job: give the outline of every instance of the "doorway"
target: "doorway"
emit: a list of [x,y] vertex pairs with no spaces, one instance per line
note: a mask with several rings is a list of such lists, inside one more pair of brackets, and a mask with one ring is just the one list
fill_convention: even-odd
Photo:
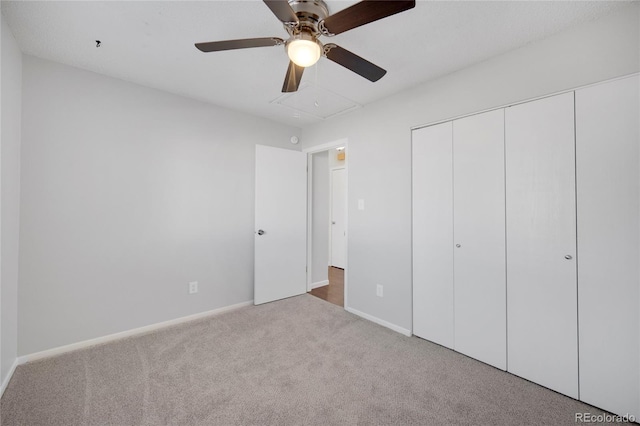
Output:
[[310,294],[342,307],[346,307],[346,280],[345,273],[347,265],[347,153],[346,139],[320,147],[308,152],[308,249],[307,290]]

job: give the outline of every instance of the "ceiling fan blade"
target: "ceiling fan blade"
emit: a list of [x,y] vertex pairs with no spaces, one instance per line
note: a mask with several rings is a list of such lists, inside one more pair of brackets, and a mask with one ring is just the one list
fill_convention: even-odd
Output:
[[335,35],[372,22],[410,9],[415,7],[415,1],[393,0],[384,1],[380,0],[365,0],[351,6],[328,17],[324,21],[324,27],[328,33]]
[[194,46],[203,52],[209,52],[230,50],[247,48],[273,46],[284,44],[284,40],[276,37],[272,37],[270,38],[260,38],[244,39],[210,42],[196,43]]
[[295,92],[297,91],[304,71],[304,67],[301,67],[290,61],[289,65],[285,79],[282,89],[282,93],[291,92]]
[[385,75],[387,71],[351,52],[334,44],[327,44],[325,47],[326,57],[332,61],[348,69],[373,82],[377,81]]
[[264,2],[279,20],[284,23],[291,22],[295,23],[299,22],[298,18],[295,12],[286,0],[263,0]]

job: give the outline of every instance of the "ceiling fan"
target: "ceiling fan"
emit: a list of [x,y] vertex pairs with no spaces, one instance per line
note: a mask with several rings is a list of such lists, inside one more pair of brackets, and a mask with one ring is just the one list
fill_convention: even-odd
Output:
[[305,68],[314,64],[323,56],[373,82],[377,81],[386,74],[385,70],[353,53],[332,43],[323,45],[318,39],[321,35],[330,37],[415,7],[415,1],[389,0],[364,0],[330,16],[324,0],[262,0],[283,24],[290,37],[286,40],[275,37],[257,38],[196,43],[195,47],[204,52],[209,52],[248,48],[284,45],[290,61],[281,92],[297,92]]

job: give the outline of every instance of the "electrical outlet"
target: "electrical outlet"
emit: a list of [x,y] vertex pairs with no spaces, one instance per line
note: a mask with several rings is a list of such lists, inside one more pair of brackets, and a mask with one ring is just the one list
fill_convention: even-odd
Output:
[[189,294],[193,294],[198,293],[198,282],[196,281],[192,281],[194,282],[189,282]]
[[376,288],[376,295],[379,297],[383,297],[383,286],[381,285],[377,285]]

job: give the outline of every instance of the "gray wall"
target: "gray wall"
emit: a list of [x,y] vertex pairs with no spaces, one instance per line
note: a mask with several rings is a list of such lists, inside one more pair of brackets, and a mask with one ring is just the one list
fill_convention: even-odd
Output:
[[[636,3],[599,20],[578,26],[556,35],[398,94],[342,117],[304,129],[302,140],[305,148],[344,138],[349,140],[348,222],[349,236],[348,259],[348,306],[399,327],[411,330],[412,323],[411,262],[411,127],[437,121],[636,72],[640,70],[640,4]],[[384,298],[375,297],[376,284],[384,284]],[[365,211],[357,210],[357,199],[365,199]]]
[[0,215],[1,257],[0,274],[0,322],[1,326],[0,337],[0,382],[4,382],[17,356],[18,298],[18,271],[20,192],[20,139],[22,55],[10,30],[2,16],[1,31],[1,89],[0,180],[1,184]]
[[312,284],[322,282],[328,280],[329,227],[330,211],[330,183],[328,152],[324,151],[318,153],[312,154],[312,228]]
[[[255,143],[291,148],[290,136],[300,134],[298,129],[34,57],[23,56],[22,179],[19,317],[19,354],[22,355],[251,300],[253,296],[254,159]],[[199,294],[188,295],[188,281],[199,281]]]

